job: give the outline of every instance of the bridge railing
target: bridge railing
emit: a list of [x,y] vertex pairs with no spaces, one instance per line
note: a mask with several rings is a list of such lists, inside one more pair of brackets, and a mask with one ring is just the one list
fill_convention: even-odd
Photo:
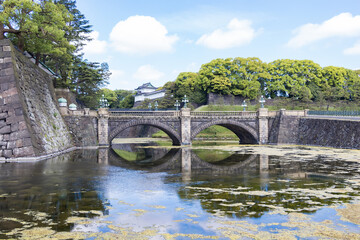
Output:
[[350,116],[359,117],[360,115],[360,111],[317,111],[311,110],[306,113],[309,115],[313,115],[330,116]]
[[111,117],[147,117],[145,116],[152,117],[160,116],[163,117],[176,117],[180,116],[180,111],[109,111],[110,118]]
[[257,117],[257,112],[255,111],[217,111],[201,111],[195,112],[197,111],[192,111],[191,114],[191,116],[210,116],[208,117],[215,116],[228,116],[245,117]]

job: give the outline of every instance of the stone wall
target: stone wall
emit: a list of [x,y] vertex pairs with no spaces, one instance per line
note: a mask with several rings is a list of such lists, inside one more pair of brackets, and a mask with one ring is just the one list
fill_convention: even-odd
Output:
[[299,123],[298,130],[299,128],[298,144],[305,145],[323,146],[339,148],[345,148],[360,149],[360,121],[343,120],[327,119],[322,119],[300,118]]
[[56,102],[52,82],[52,78],[42,70],[36,66],[12,46],[9,40],[0,40],[0,143],[1,147],[0,156],[5,158],[39,156],[58,152],[69,148],[73,146],[72,140],[64,121],[59,112]]
[[78,147],[98,146],[97,126],[98,124],[97,117],[87,116],[73,116],[67,115],[69,116],[64,116],[64,118],[71,134],[75,144]]
[[207,104],[210,105],[241,105],[243,101],[245,98],[241,96],[227,95],[223,95],[210,92],[208,95]]
[[297,144],[298,142],[299,126],[299,122],[300,118],[299,117],[291,116],[286,116],[282,115],[281,117],[280,115],[280,122],[277,135],[277,143],[280,144]]

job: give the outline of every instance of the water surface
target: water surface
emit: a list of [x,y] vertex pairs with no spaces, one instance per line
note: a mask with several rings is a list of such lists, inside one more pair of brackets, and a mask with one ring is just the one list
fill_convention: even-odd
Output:
[[48,238],[61,239],[101,239],[105,238],[144,239],[326,239],[360,239],[359,215],[360,211],[359,198],[360,178],[359,151],[321,148],[260,146],[241,146],[230,142],[223,144],[196,144],[191,148],[180,148],[162,147],[155,143],[113,144],[113,149],[85,150],[72,152],[52,159],[33,163],[9,163],[0,165],[0,239],[13,238],[36,239]]

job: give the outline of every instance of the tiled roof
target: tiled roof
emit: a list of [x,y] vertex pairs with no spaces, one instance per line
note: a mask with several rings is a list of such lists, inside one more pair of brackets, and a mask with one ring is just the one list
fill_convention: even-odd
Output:
[[134,96],[145,95],[143,96],[148,96],[163,92],[167,91],[164,89],[160,89],[162,90],[152,91],[154,92],[142,93],[138,93]]
[[156,89],[156,87],[155,87],[149,82],[147,83],[146,83],[142,85],[135,89],[135,90],[144,89],[142,88],[147,88]]

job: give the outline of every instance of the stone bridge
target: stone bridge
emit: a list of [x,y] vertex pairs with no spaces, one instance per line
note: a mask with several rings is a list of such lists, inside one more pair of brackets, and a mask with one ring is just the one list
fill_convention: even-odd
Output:
[[153,126],[164,131],[172,140],[174,145],[190,145],[198,133],[207,128],[214,125],[220,125],[234,132],[239,138],[240,144],[288,144],[360,149],[360,120],[356,117],[344,117],[340,116],[334,117],[328,116],[308,115],[308,110],[290,110],[270,111],[266,108],[261,108],[254,112],[247,111],[243,112],[237,111],[199,112],[188,109],[182,109],[179,111],[110,111],[102,108],[95,111],[85,109],[70,111],[65,107],[60,107],[60,111],[65,120],[76,145],[80,147],[87,146],[109,146],[114,138],[123,131],[134,126],[143,125]]
[[166,133],[172,140],[174,145],[190,145],[199,132],[213,125],[220,125],[234,132],[239,138],[239,142],[243,144],[264,144],[268,143],[268,128],[269,114],[267,108],[261,108],[256,112],[224,111],[220,112],[198,112],[192,111],[188,108],[184,108],[179,111],[110,111],[107,109],[100,109],[98,112],[98,130],[99,144],[105,146],[109,145],[114,138],[120,133],[126,129],[134,126],[143,125],[147,125],[158,128]]

